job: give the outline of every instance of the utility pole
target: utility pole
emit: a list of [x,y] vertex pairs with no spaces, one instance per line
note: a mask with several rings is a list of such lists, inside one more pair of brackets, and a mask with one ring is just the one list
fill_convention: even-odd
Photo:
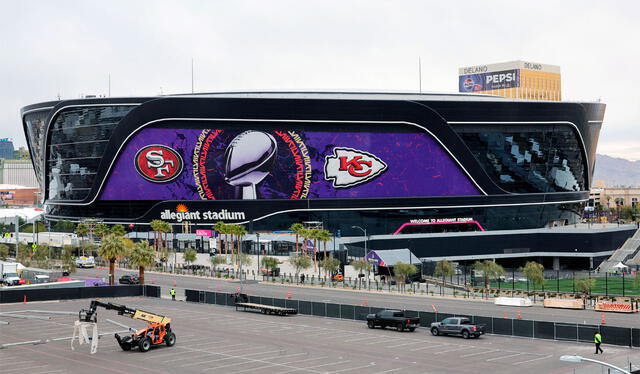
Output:
[[15,219],[15,234],[16,244],[15,251],[16,261],[18,260],[18,256],[19,240],[19,216],[16,216]]

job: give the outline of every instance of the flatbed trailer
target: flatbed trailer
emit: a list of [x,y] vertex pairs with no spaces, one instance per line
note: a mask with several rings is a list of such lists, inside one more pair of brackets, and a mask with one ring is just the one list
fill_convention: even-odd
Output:
[[293,308],[288,308],[248,302],[248,296],[245,294],[237,293],[232,296],[235,301],[236,310],[240,310],[238,309],[241,308],[245,311],[251,310],[258,311],[264,314],[271,314],[283,316],[289,315],[293,315],[297,314],[297,310]]

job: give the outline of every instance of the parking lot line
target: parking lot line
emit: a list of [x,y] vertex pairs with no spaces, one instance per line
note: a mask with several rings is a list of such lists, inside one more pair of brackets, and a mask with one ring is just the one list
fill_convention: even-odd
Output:
[[39,366],[34,366],[18,368],[7,369],[3,369],[3,371],[1,372],[0,373],[5,373],[16,371],[33,369],[36,368],[41,368],[49,366],[47,365],[37,365]]
[[66,371],[61,369],[59,370],[55,370],[45,371],[30,373],[31,374],[48,374],[60,372]]
[[372,336],[367,334],[367,336],[353,339],[344,340],[345,343],[354,342],[361,340],[371,339],[373,338]]
[[551,357],[554,355],[547,355],[542,357],[541,357],[524,361],[523,361],[512,363],[512,365],[517,365],[530,362],[546,359]]
[[[234,372],[231,374],[237,374],[256,370],[263,369],[275,366],[281,365],[285,366],[289,364],[310,361],[328,358],[326,357],[320,357],[316,358],[312,358],[300,360],[296,360],[278,364],[274,363],[267,365],[243,370]],[[303,370],[304,371],[311,371],[317,373],[322,373],[314,370],[306,370],[309,368],[297,368],[293,366],[287,366],[290,368],[295,368],[295,369],[277,373],[282,374]]]
[[345,368],[340,370],[329,372],[331,374],[339,373],[341,372],[354,370],[358,370],[373,366],[376,366],[373,364],[367,364],[369,365],[365,365],[357,367],[349,368]]
[[[235,359],[233,358],[228,357],[224,358],[216,359],[213,360],[201,361],[197,363],[192,363],[184,365],[180,367],[193,366],[199,364],[206,363],[222,361],[231,359]],[[245,357],[258,355],[270,353],[280,352],[283,350],[276,350],[274,351],[270,351],[254,353],[243,355],[238,357]],[[190,358],[182,358],[185,359],[195,359],[192,357],[188,357]],[[206,356],[205,357],[201,357],[201,358],[205,358]],[[216,353],[211,353],[214,354]]]
[[521,352],[523,353],[517,353],[509,355],[493,358],[485,360],[485,361],[489,362],[491,361],[495,361],[507,358],[514,357],[525,354],[525,353]]
[[441,354],[455,351],[462,350],[469,348],[470,347],[463,346],[461,347],[460,347],[453,349],[446,350],[433,353],[434,354]]
[[484,351],[468,354],[460,356],[462,358],[470,357],[478,355],[487,354],[500,351],[501,350],[491,350],[487,351]]
[[379,374],[388,373],[401,370],[404,368],[394,368],[392,369],[386,370],[378,372],[372,373],[373,374]]

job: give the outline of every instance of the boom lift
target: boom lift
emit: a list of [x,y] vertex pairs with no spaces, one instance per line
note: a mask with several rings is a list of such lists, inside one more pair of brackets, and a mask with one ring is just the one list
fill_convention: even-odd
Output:
[[123,305],[101,302],[97,300],[92,300],[89,309],[82,309],[79,313],[79,321],[86,323],[97,323],[97,308],[102,307],[108,310],[115,310],[117,314],[148,322],[148,327],[135,331],[135,333],[129,336],[121,336],[116,333],[115,337],[123,351],[128,351],[137,346],[141,352],[145,352],[149,351],[152,345],[158,345],[164,343],[170,347],[174,345],[176,341],[176,335],[172,332],[170,324],[172,319],[161,315],[151,313],[137,309],[129,308]]

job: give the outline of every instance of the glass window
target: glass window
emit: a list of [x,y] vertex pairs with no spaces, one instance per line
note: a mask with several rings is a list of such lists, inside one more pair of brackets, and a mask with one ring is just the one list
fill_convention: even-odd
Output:
[[574,128],[566,124],[550,125],[523,126],[517,125],[456,125],[454,129],[466,144],[480,164],[489,175],[500,187],[509,192],[520,193],[585,191],[585,166],[580,142]]
[[46,124],[46,120],[50,110],[45,110],[26,114],[24,117],[25,126],[28,134],[28,138],[29,146],[34,167],[35,174],[41,187],[43,186],[42,173],[44,168],[44,164],[42,156],[44,141],[44,133]]
[[61,112],[51,127],[48,148],[47,166],[48,186],[48,199],[55,200],[82,200],[86,198],[96,180],[95,178],[98,167],[112,133],[116,126],[135,106],[107,106],[103,107],[92,107],[72,108]]

